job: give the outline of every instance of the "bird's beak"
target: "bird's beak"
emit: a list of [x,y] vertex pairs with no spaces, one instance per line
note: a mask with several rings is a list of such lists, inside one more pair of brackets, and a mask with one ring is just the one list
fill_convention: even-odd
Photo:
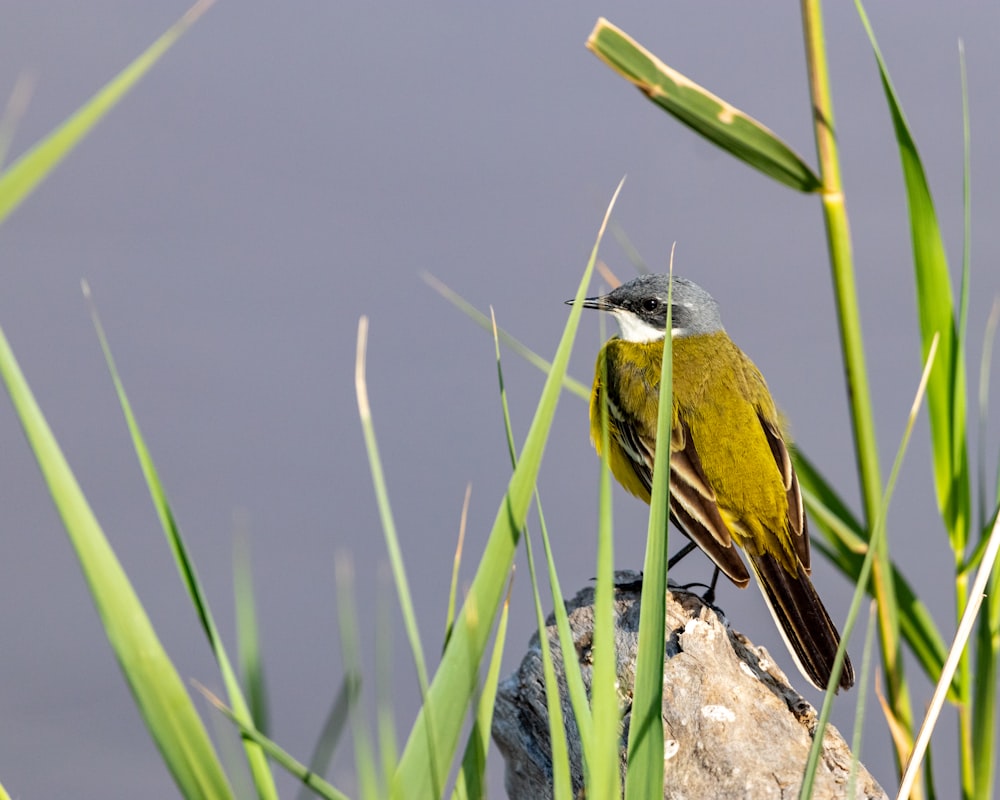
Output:
[[[600,310],[611,310],[612,308],[611,304],[607,302],[606,297],[591,297],[589,298],[584,298],[582,302],[582,307],[585,308]],[[575,299],[571,299],[564,302],[568,305],[573,305]]]

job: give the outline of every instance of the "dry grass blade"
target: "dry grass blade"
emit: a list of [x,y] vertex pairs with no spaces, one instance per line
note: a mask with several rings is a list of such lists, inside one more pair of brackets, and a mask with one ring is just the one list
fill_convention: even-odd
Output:
[[913,750],[902,779],[897,798],[908,797],[946,697],[947,691],[971,632],[1000,550],[1000,515],[994,522],[988,546],[974,580],[968,604],[962,618],[926,715],[914,744]]

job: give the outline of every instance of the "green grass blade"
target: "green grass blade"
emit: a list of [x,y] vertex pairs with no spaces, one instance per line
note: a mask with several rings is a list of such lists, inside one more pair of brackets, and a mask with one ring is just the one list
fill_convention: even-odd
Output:
[[466,488],[460,520],[459,534],[453,561],[453,566],[449,592],[448,606],[446,616],[444,643],[443,650],[447,647],[447,643],[450,638],[454,620],[459,575],[465,538],[472,484],[468,483]]
[[234,604],[236,621],[238,662],[243,680],[243,689],[248,701],[251,719],[258,730],[267,735],[270,729],[267,693],[260,647],[260,640],[250,556],[249,542],[245,536],[238,536],[234,556]]
[[[547,712],[549,720],[550,749],[553,783],[553,797],[557,800],[572,800],[573,794],[570,774],[569,751],[560,695],[544,613],[542,606],[532,545],[529,532],[526,526],[522,531],[536,616],[536,623],[542,659]],[[498,378],[505,431],[512,468],[516,470],[517,457],[503,375],[495,315],[491,306],[491,317],[497,363]],[[567,676],[572,669],[579,675],[579,666],[573,658],[566,659],[566,653],[577,653],[575,647],[563,651],[564,672]],[[534,493],[543,532],[545,527],[540,498],[536,489]],[[549,570],[554,573],[555,568],[545,534]],[[589,718],[585,692],[582,696],[582,716]],[[562,603],[558,596],[553,605],[557,607]],[[588,742],[587,736],[582,736],[585,748]],[[571,639],[567,623],[566,635]]]
[[805,162],[787,145],[765,126],[668,66],[626,34],[605,19],[600,18],[587,41],[587,47],[609,66],[634,85],[653,102],[709,141],[768,176],[792,188],[805,192],[816,192],[820,187],[820,180]]
[[[383,785],[389,787],[398,762],[398,740],[393,702],[395,682],[393,648],[392,596],[390,591],[380,591],[376,600],[375,660],[376,727]],[[391,583],[387,565],[381,563],[378,569],[378,585],[388,589]]]
[[252,726],[243,722],[214,695],[203,686],[197,685],[201,692],[216,709],[239,729],[242,736],[251,741],[283,768],[320,796],[329,800],[351,800],[348,796],[311,771],[274,742]]
[[[1000,297],[996,297],[994,301],[985,327],[979,375],[978,424],[977,440],[978,444],[978,495],[980,499],[978,524],[984,538],[989,520],[988,508],[998,500],[998,487],[990,481],[987,475],[987,453],[989,445],[986,432],[989,413],[989,392],[991,376],[992,353],[1000,318]],[[996,477],[1000,480],[1000,468]]]
[[475,720],[467,741],[461,768],[458,774],[452,796],[454,800],[478,800],[486,797],[486,759],[490,744],[493,713],[508,625],[510,598],[514,575],[512,571],[500,616],[491,659],[483,685]]
[[[915,743],[912,756],[902,780],[899,794],[902,798],[907,796],[918,771],[923,754],[929,746],[930,737],[945,699],[945,688],[960,664],[961,655],[965,650],[988,584],[995,574],[1000,560],[1000,516],[995,521],[989,538],[990,542],[977,573],[967,604],[955,636],[954,642]],[[991,750],[978,750],[977,759],[992,758],[994,754]],[[982,791],[984,787],[977,786],[972,796],[986,798],[992,796]]]
[[[572,800],[573,796],[568,751],[566,728],[562,711],[560,694],[541,602],[532,547],[529,535],[524,535],[524,541],[531,585],[542,659],[546,701],[549,723],[551,764],[552,768],[553,796],[554,800]],[[577,650],[573,649],[563,654],[563,664],[570,664]],[[588,762],[585,757],[585,767]]]
[[185,15],[60,126],[9,166],[0,176],[0,224],[7,218],[89,132],[129,91],[182,35],[212,4],[212,0],[201,0],[189,9]]
[[[478,325],[488,332],[491,332],[491,322],[489,317],[479,311],[467,301],[434,276],[426,272],[421,275],[427,284]],[[499,339],[518,355],[548,376],[553,364],[537,354],[502,328],[498,328],[497,333]],[[590,388],[567,374],[563,379],[563,388],[589,402]]]
[[874,635],[877,628],[876,605],[873,601],[869,606],[869,614],[858,680],[856,684],[855,721],[851,744],[851,761],[847,792],[844,797],[856,797],[856,784],[857,770],[862,744],[862,738],[867,710],[870,706],[869,693],[871,665],[874,653]]
[[[361,680],[357,675],[349,674],[344,677],[328,712],[309,761],[308,772],[318,775],[325,774],[327,770],[345,729],[350,716],[350,709],[356,705],[360,694]],[[297,796],[298,800],[309,800],[312,796],[309,786],[304,783]]]
[[[388,497],[388,493],[376,440],[368,396],[365,372],[368,322],[367,317],[362,317],[359,322],[356,369],[356,388],[359,411],[380,516],[401,610],[425,708],[429,687],[427,668],[413,603],[394,519]],[[433,797],[441,797],[447,770],[439,771],[440,763],[431,753],[429,761]],[[433,750],[437,738],[434,732],[434,717],[428,708],[428,713],[422,715],[428,746]]]
[[[509,571],[531,499],[545,445],[563,383],[582,308],[581,304],[596,261],[597,248],[607,223],[605,219],[578,289],[570,314],[518,463],[500,507],[465,603],[475,609],[481,623],[475,627],[459,626],[454,633],[433,680],[429,694],[415,722],[394,779],[393,790],[401,796],[425,799],[430,793],[428,761],[433,757],[438,760],[432,768],[438,775],[447,770],[456,749],[460,731],[476,685],[479,666],[482,661],[491,628],[500,606],[505,578]],[[424,716],[434,714],[437,743],[428,742]],[[610,205],[609,212],[620,189],[620,184]]]
[[[985,600],[986,609],[979,619],[974,674],[973,717],[972,740],[977,742],[983,753],[994,753],[996,749],[996,722],[998,714],[998,688],[1000,652],[1000,569],[994,569]],[[997,487],[989,485],[986,475],[986,454],[987,446],[986,427],[992,352],[997,326],[1000,321],[1000,298],[994,302],[986,327],[980,367],[979,420],[979,478],[981,542],[970,562],[971,566],[979,563],[989,541],[986,533],[994,524],[1000,509]],[[975,784],[978,798],[988,798],[993,796],[996,766],[993,758],[980,758],[975,761]],[[994,504],[992,513],[987,511],[990,503]]]
[[[998,710],[998,661],[1000,657],[1000,584],[1000,567],[994,565],[986,594],[986,609],[979,619],[975,656],[972,737],[980,753],[993,755],[996,751],[996,733]],[[992,798],[995,781],[996,767],[994,758],[979,757],[974,760],[976,798]],[[995,531],[1000,511],[1000,506],[994,510],[993,525]]]
[[[364,673],[361,661],[361,648],[357,625],[357,610],[354,598],[354,575],[353,564],[346,553],[338,553],[335,559],[335,567],[338,621],[340,634],[341,656],[346,681],[360,687],[361,677]],[[358,689],[348,693],[350,718],[352,725],[356,770],[361,799],[366,800],[375,800],[384,796],[383,788],[379,785],[369,729]]]
[[[846,654],[846,647],[859,614],[864,595],[868,589],[873,570],[880,557],[880,551],[885,548],[886,522],[890,503],[919,409],[928,385],[935,361],[938,341],[936,337],[931,343],[919,384],[905,424],[903,433],[879,508],[879,514],[873,521],[870,546],[859,574],[846,620],[841,629],[843,633],[817,721],[799,795],[800,800],[807,800],[811,797],[813,784],[823,746],[825,728],[828,722]],[[906,735],[912,741],[912,731],[906,730]],[[886,614],[885,608],[878,608],[879,614]],[[900,754],[903,762],[909,754]]]
[[[539,494],[536,489],[535,495],[539,526],[545,556],[557,634],[562,653],[575,653],[576,649],[569,623],[550,539]],[[563,670],[570,702],[581,741],[583,753],[587,756],[592,753],[593,725],[591,712],[580,666],[577,659],[563,659]],[[491,307],[491,318],[505,430],[512,466],[516,468],[516,452],[505,389],[499,345],[499,329]],[[548,641],[542,643],[543,657],[547,657]],[[532,568],[533,587],[535,587],[532,556],[529,552],[529,564]],[[530,540],[526,539],[526,548],[530,548]],[[539,628],[541,637],[544,631]]]
[[970,489],[966,434],[966,378],[962,343],[958,335],[951,283],[943,241],[924,169],[872,29],[861,4],[855,1],[876,58],[899,149],[908,202],[923,358],[927,356],[933,336],[940,335],[937,367],[931,376],[927,392],[936,489],[939,508],[948,531],[952,547],[957,555],[965,552],[970,522]]
[[[814,522],[813,531],[823,533],[824,539],[813,538],[813,545],[854,584],[858,581],[868,548],[860,523],[814,466],[801,451],[793,451],[793,458],[806,506]],[[893,592],[899,610],[900,632],[930,680],[936,681],[947,655],[947,648],[930,612],[895,565],[891,564]],[[959,686],[954,684],[949,699],[957,703]],[[869,593],[874,597],[874,586],[868,585]]]
[[[663,676],[665,652],[665,609],[667,585],[670,445],[672,422],[672,314],[668,306],[662,361],[655,452],[661,456],[654,459],[654,466],[646,551],[644,562],[635,685],[632,704],[628,743],[628,760],[625,789],[625,800],[662,797],[664,784],[664,736],[662,719]],[[670,261],[671,275],[673,266],[673,250]]]
[[0,372],[28,440],[78,558],[104,628],[140,712],[180,791],[186,797],[229,798],[232,794],[210,740],[180,678],[166,654],[136,594],[101,529],[34,398],[3,333],[0,330]]
[[[596,580],[594,596],[594,623],[593,662],[591,688],[593,717],[593,741],[590,751],[593,755],[587,790],[587,796],[614,798],[621,797],[620,781],[621,715],[618,689],[617,660],[615,641],[615,587],[611,474],[609,464],[609,436],[607,394],[605,390],[601,411],[601,459],[598,496],[598,534]],[[607,374],[602,376],[602,385],[608,387]],[[601,314],[601,342],[605,339]]]
[[[89,288],[84,281],[83,289],[90,306],[92,319],[144,478],[160,523],[168,542],[180,576],[211,647],[235,714],[246,724],[252,724],[252,718],[218,631],[192,561],[152,459],[126,394],[101,323],[91,298]],[[247,741],[244,745],[255,785],[261,798],[277,798],[277,791],[264,754],[254,743]]]

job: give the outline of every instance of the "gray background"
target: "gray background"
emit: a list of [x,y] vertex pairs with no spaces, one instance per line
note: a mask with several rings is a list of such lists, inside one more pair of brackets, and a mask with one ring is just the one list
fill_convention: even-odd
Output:
[[[684,73],[765,122],[814,163],[800,24],[795,8],[741,3],[663,3],[645,8],[588,3],[493,6],[224,2],[214,8],[0,231],[0,321],[85,491],[182,675],[218,688],[219,680],[151,510],[79,288],[80,277],[90,280],[128,390],[227,641],[233,645],[230,567],[235,513],[248,515],[276,739],[305,759],[341,676],[332,565],[339,550],[354,559],[369,668],[375,601],[392,595],[354,398],[353,361],[358,316],[370,314],[369,380],[374,416],[426,648],[438,652],[463,490],[472,481],[465,581],[479,554],[509,475],[491,340],[423,284],[421,270],[438,276],[543,355],[552,355],[604,208],[619,177],[629,176],[615,215],[648,262],[660,269],[677,240],[677,271],[702,283],[720,301],[729,332],[762,368],[801,445],[856,507],[857,493],[819,202],[776,185],[711,148],[645,101],[582,46],[597,17],[605,14]],[[0,407],[0,537],[0,779],[13,797],[172,797],[176,792],[138,718],[102,632],[74,558],[12,411]],[[873,20],[927,166],[956,276],[961,252],[961,132],[957,40],[963,36],[968,53],[973,129],[974,285],[970,317],[972,387],[988,310],[998,290],[996,219],[1000,11],[992,2],[871,4]],[[825,17],[883,466],[887,474],[920,371],[910,253],[898,159],[870,48],[851,3],[830,4]],[[15,142],[15,156],[61,121],[183,13],[184,3],[7,3],[0,14],[0,95],[27,69],[38,85]],[[589,447],[584,403],[563,396],[539,481],[566,591],[583,586],[593,574],[597,463]],[[925,590],[944,632],[952,629],[946,541],[936,519],[924,424],[919,425],[889,522],[893,551],[914,584]],[[723,587],[719,600],[735,624],[794,671],[757,592]],[[615,508],[618,566],[641,566],[646,507],[619,491]],[[510,354],[505,363],[515,431],[523,439],[544,377]],[[533,625],[526,570],[516,584],[505,672],[513,668]],[[395,706],[402,733],[418,708],[413,672],[398,622]],[[873,698],[863,756],[879,779],[892,784],[888,737]],[[846,614],[849,584],[821,562],[814,577],[838,621]],[[599,339],[597,318],[587,316],[570,370],[588,381]],[[953,722],[942,727],[936,764],[944,795],[955,792]],[[349,744],[337,760],[332,779],[347,791],[354,786]],[[602,253],[622,277],[632,274],[623,252],[610,241]],[[856,694],[839,699],[835,722],[849,732]],[[708,564],[698,555],[677,576],[706,577]],[[917,710],[930,691],[914,670]],[[502,786],[501,763],[493,759],[492,786]]]

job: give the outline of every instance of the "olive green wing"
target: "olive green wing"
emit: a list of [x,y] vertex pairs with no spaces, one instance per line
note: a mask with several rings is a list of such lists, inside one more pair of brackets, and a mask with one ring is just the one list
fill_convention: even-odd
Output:
[[749,583],[749,574],[732,540],[730,529],[720,513],[715,492],[706,479],[702,465],[687,424],[681,418],[671,431],[670,478],[670,505],[671,517],[677,526],[706,553],[719,569],[742,589]]

